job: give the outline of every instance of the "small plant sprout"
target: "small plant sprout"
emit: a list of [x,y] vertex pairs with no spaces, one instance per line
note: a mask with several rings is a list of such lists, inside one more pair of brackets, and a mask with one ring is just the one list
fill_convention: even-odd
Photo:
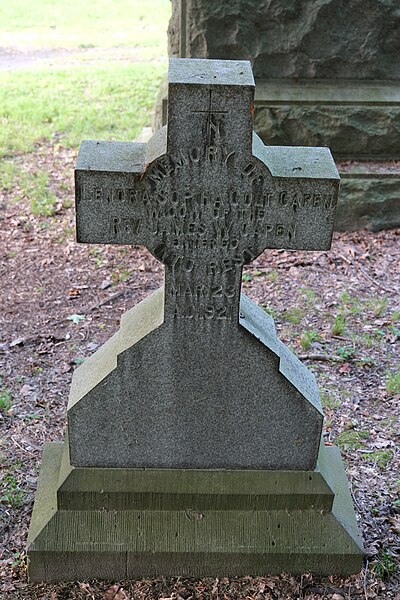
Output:
[[375,296],[371,298],[366,302],[366,306],[373,312],[374,316],[378,318],[382,316],[386,308],[388,303],[388,299],[385,297],[381,297]]
[[394,396],[400,394],[400,371],[398,371],[394,373],[388,373],[386,383],[386,388],[387,392],[390,396]]
[[309,330],[306,330],[301,336],[299,341],[302,348],[305,350],[309,349],[312,345],[312,344],[317,341],[321,339],[317,332]]
[[2,385],[2,381],[0,377],[0,412],[6,413],[11,409],[12,403],[12,392],[6,387]]
[[343,335],[344,332],[346,327],[346,319],[343,313],[339,313],[335,316],[335,320],[333,326],[332,324],[331,331],[332,335],[339,336]]
[[372,571],[377,575],[383,579],[386,579],[392,575],[393,575],[396,569],[397,562],[391,551],[387,549],[382,549],[379,553],[373,564]]
[[16,509],[21,507],[23,502],[24,492],[19,486],[15,477],[11,474],[7,474],[3,477],[2,484],[2,489],[0,497],[0,503],[2,503]]

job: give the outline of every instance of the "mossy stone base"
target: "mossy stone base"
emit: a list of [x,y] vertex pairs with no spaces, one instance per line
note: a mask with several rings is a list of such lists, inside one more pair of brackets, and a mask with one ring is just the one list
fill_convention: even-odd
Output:
[[29,574],[31,581],[57,581],[99,579],[126,579],[161,576],[183,576],[188,577],[256,575],[275,574],[284,571],[296,574],[309,571],[322,575],[355,573],[361,570],[363,551],[343,467],[338,449],[322,447],[316,471],[217,471],[75,468],[70,466],[66,443],[48,443],[45,447],[35,504],[28,539]]

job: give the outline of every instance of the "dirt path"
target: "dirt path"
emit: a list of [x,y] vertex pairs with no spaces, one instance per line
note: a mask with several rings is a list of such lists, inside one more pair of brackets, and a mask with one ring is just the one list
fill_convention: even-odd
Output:
[[[63,48],[25,49],[0,47],[0,71],[9,71],[28,68],[59,67],[65,68],[70,67],[115,62],[138,62],[144,60],[141,47],[86,48],[70,49]],[[165,61],[165,57],[160,57],[152,60]]]

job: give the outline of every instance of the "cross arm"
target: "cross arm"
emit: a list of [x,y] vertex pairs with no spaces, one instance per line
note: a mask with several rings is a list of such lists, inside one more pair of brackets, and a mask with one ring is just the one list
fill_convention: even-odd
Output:
[[[266,201],[263,223],[258,226],[256,255],[268,248],[281,248],[303,250],[326,250],[330,248],[339,191],[340,178],[329,149],[323,148],[266,146],[258,136],[253,134],[253,155],[256,167],[252,173],[249,167],[250,175],[254,177],[256,184],[259,172],[264,182],[263,196]],[[262,176],[263,172],[268,173],[267,177]]]
[[83,141],[80,147],[75,170],[75,183],[77,238],[78,242],[125,244],[142,244],[148,246],[149,235],[142,180],[148,169],[148,165],[165,153],[166,143],[165,132],[160,131],[148,143],[95,141]]

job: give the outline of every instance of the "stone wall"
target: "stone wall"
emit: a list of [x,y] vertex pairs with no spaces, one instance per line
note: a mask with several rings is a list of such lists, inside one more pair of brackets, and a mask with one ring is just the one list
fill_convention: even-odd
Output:
[[400,80],[400,0],[230,0],[226,3],[213,0],[172,0],[173,13],[169,29],[169,51],[171,56],[180,56],[180,32],[185,33],[185,28],[181,28],[181,9],[187,14],[186,56],[208,58],[247,59],[252,61],[255,78],[331,79],[384,80]]

